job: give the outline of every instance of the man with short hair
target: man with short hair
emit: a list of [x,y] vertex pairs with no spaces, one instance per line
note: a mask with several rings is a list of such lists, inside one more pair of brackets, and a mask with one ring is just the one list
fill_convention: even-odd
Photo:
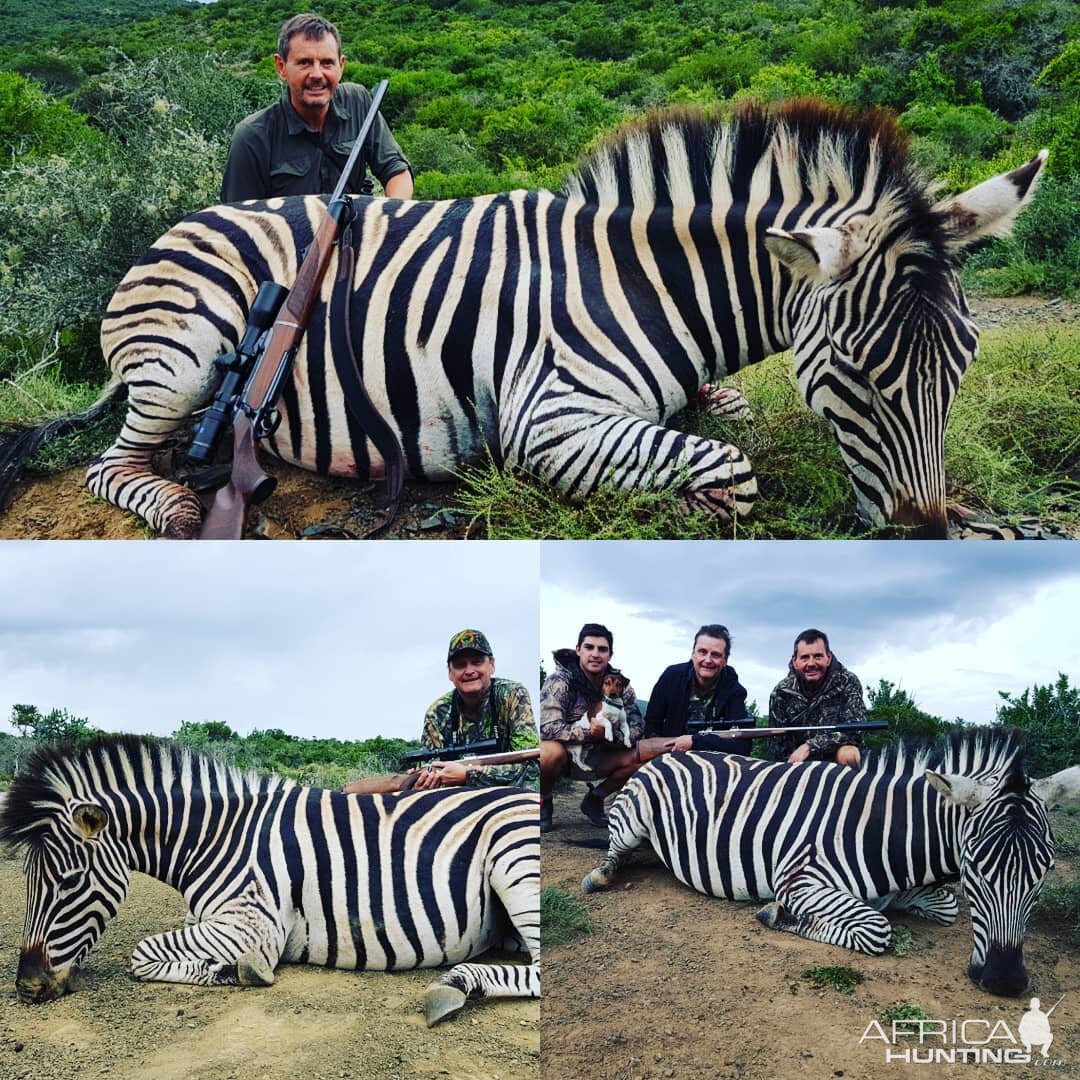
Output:
[[[468,629],[455,634],[450,641],[447,656],[448,677],[454,688],[430,705],[425,716],[422,740],[425,747],[433,750],[494,738],[499,741],[495,753],[531,749],[538,745],[537,731],[528,690],[521,683],[494,677],[495,659],[487,637],[479,631]],[[434,762],[419,772],[413,790],[462,785],[535,787],[540,774],[537,760],[516,764],[475,766],[466,760]]]
[[[281,28],[274,66],[286,90],[280,101],[247,117],[237,125],[232,139],[223,178],[221,198],[225,203],[289,195],[328,194],[334,190],[372,102],[371,94],[361,85],[341,82],[345,62],[338,31],[332,23],[314,14],[301,14],[286,21]],[[347,183],[346,193],[370,195],[372,188],[366,172],[369,167],[380,180],[389,198],[411,199],[413,192],[412,169],[381,115],[377,116],[366,138],[363,151]]]
[[[860,681],[831,654],[827,634],[813,627],[802,632],[795,640],[787,677],[776,686],[770,697],[769,726],[822,726],[865,722],[866,716]],[[774,737],[769,740],[769,758],[796,763],[811,760],[831,761],[857,767],[860,763],[861,733],[853,731],[825,731]]]
[[[607,827],[603,799],[623,785],[639,764],[635,750],[606,741],[597,724],[586,734],[571,729],[592,706],[602,701],[604,677],[612,670],[613,636],[602,624],[586,623],[579,633],[576,649],[559,649],[554,654],[556,668],[545,680],[541,690],[540,710],[541,746],[541,832],[553,828],[553,802],[551,790],[556,780],[567,775],[580,779],[601,779],[596,787],[591,786],[581,804],[581,810],[595,826]],[[642,734],[642,720],[635,693],[629,684],[622,696],[631,742],[635,744]],[[568,749],[573,746],[584,748],[575,761]]]
[[[704,744],[697,735],[706,728],[713,731],[729,729],[745,719],[747,691],[739,682],[735,669],[728,666],[731,644],[730,632],[721,624],[708,624],[701,627],[695,636],[690,661],[670,666],[662,673],[649,697],[645,717],[645,737],[675,737],[673,750],[718,749],[736,753],[742,752],[736,740],[724,740],[724,745]],[[698,727],[699,733],[690,733],[690,726]]]

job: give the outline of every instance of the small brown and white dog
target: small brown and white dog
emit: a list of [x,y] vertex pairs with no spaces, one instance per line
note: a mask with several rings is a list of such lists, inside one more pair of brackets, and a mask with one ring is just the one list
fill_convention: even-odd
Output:
[[584,739],[592,732],[594,720],[603,725],[604,740],[610,743],[621,742],[627,749],[632,746],[627,716],[622,699],[630,680],[618,671],[611,671],[605,676],[602,690],[603,696],[602,700],[590,705],[586,713],[572,725],[572,730]]

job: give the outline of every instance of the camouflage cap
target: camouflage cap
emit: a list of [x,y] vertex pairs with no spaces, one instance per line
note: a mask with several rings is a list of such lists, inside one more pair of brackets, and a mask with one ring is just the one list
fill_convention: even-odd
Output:
[[481,631],[467,629],[459,632],[452,637],[449,644],[447,660],[448,664],[457,653],[465,651],[474,651],[493,658],[493,652],[485,635]]

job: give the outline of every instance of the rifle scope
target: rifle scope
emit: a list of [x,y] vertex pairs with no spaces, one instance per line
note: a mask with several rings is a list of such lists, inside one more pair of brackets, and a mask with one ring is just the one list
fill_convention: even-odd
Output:
[[265,347],[265,335],[273,324],[289,291],[286,287],[268,280],[261,283],[250,310],[248,323],[243,336],[235,352],[224,354],[214,361],[224,372],[224,376],[211,405],[203,415],[187,455],[189,461],[202,464],[212,460],[223,428],[230,419],[237,396],[242,391],[256,359]]

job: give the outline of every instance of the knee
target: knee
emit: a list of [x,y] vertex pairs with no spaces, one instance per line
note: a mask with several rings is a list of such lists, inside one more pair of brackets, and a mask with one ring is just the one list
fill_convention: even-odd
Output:
[[560,742],[552,740],[542,740],[540,746],[540,767],[542,778],[549,780],[553,780],[565,774],[568,766],[569,758],[566,747]]
[[861,755],[859,749],[852,745],[844,745],[839,747],[836,753],[835,758],[836,763],[846,766],[859,767],[861,763]]

